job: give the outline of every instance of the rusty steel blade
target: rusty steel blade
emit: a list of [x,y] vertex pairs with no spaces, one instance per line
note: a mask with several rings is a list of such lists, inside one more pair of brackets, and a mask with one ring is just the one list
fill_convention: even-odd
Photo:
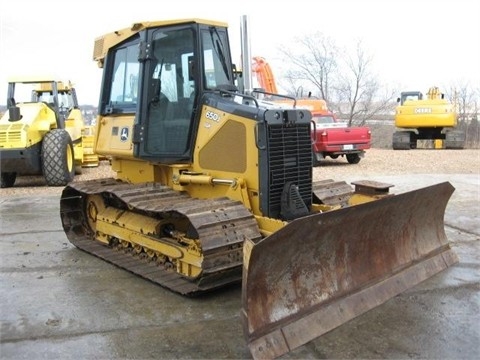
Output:
[[286,353],[306,343],[382,303],[439,272],[458,261],[455,253],[450,249],[444,228],[444,214],[449,198],[455,189],[449,182],[439,184],[367,203],[294,220],[282,229],[257,243],[247,241],[244,247],[244,262],[242,292],[242,318],[245,336],[253,357],[257,359],[274,358]]

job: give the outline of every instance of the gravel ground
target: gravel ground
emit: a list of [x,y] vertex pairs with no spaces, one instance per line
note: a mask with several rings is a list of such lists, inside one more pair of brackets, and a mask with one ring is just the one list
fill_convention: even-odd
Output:
[[390,149],[379,149],[373,148],[366,151],[365,156],[358,164],[349,164],[345,158],[340,158],[335,160],[331,159],[325,160],[320,167],[315,167],[315,177],[320,176],[320,178],[332,178],[340,181],[342,177],[382,175],[383,176],[407,174],[480,174],[480,149],[448,150],[423,150],[419,149],[403,151],[399,150],[395,151]]
[[[314,168],[314,176],[315,180],[324,179],[345,180],[345,177],[360,179],[365,176],[380,175],[385,176],[406,174],[480,174],[480,149],[450,150],[422,150],[396,151],[389,149],[380,149],[372,148],[367,151],[364,158],[357,164],[349,164],[345,158],[331,159],[324,160],[320,166]],[[40,176],[34,177],[19,177],[13,188],[0,189],[0,197],[23,196],[31,194],[40,195],[48,195],[61,194],[63,187],[46,187],[44,179]],[[81,175],[75,176],[74,182],[107,177],[114,177],[115,173],[111,169],[108,161],[101,161],[99,166],[95,168],[84,168]]]

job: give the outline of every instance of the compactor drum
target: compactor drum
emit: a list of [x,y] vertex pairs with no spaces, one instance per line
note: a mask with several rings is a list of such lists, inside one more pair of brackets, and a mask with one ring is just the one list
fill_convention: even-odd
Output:
[[[239,71],[232,65],[226,24],[209,20],[189,19],[135,24],[96,39],[94,58],[104,70],[94,152],[110,159],[116,178],[71,183],[62,190],[60,215],[67,238],[79,248],[180,294],[197,295],[236,282],[242,282],[242,313],[245,335],[253,356],[257,358],[277,357],[336,327],[453,264],[456,260],[444,232],[443,215],[453,188],[448,182],[398,195],[388,192],[393,185],[360,180],[352,185],[331,180],[313,181],[311,147],[311,112],[295,105],[278,108],[249,95],[247,79],[238,77]],[[248,45],[246,20],[242,18],[243,39]]]

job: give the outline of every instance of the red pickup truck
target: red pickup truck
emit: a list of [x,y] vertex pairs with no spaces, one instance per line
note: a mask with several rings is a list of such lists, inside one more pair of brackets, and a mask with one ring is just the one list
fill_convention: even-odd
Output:
[[365,151],[371,147],[371,130],[367,127],[348,127],[346,123],[338,121],[333,113],[328,110],[325,105],[322,109],[317,106],[311,110],[312,114],[312,128],[314,123],[315,128],[312,132],[313,166],[320,166],[320,161],[328,157],[336,159],[340,156],[345,156],[349,164],[357,164],[365,154]]
[[[339,122],[331,111],[329,111],[325,100],[317,98],[309,97],[295,100],[296,106],[308,108],[312,114],[312,130],[313,166],[320,166],[320,161],[324,159],[328,156],[334,159],[345,156],[350,164],[357,164],[364,155],[366,149],[369,149],[371,145],[371,130],[367,127],[348,127],[346,123]],[[262,89],[271,94],[278,94],[274,76],[268,63],[263,57],[253,57],[252,62],[252,71],[255,75]]]

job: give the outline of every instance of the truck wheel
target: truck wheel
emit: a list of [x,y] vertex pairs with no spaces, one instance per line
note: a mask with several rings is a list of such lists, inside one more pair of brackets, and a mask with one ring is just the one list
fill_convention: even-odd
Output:
[[43,140],[42,147],[42,171],[48,186],[64,186],[73,180],[75,168],[74,165],[74,154],[73,145],[70,136],[66,130],[62,129],[54,129],[46,134]]
[[14,184],[16,179],[16,173],[14,172],[2,172],[1,175],[1,188],[4,188],[13,187]]
[[358,153],[354,153],[352,154],[346,154],[346,156],[348,163],[352,164],[356,164],[360,162],[361,159]]

